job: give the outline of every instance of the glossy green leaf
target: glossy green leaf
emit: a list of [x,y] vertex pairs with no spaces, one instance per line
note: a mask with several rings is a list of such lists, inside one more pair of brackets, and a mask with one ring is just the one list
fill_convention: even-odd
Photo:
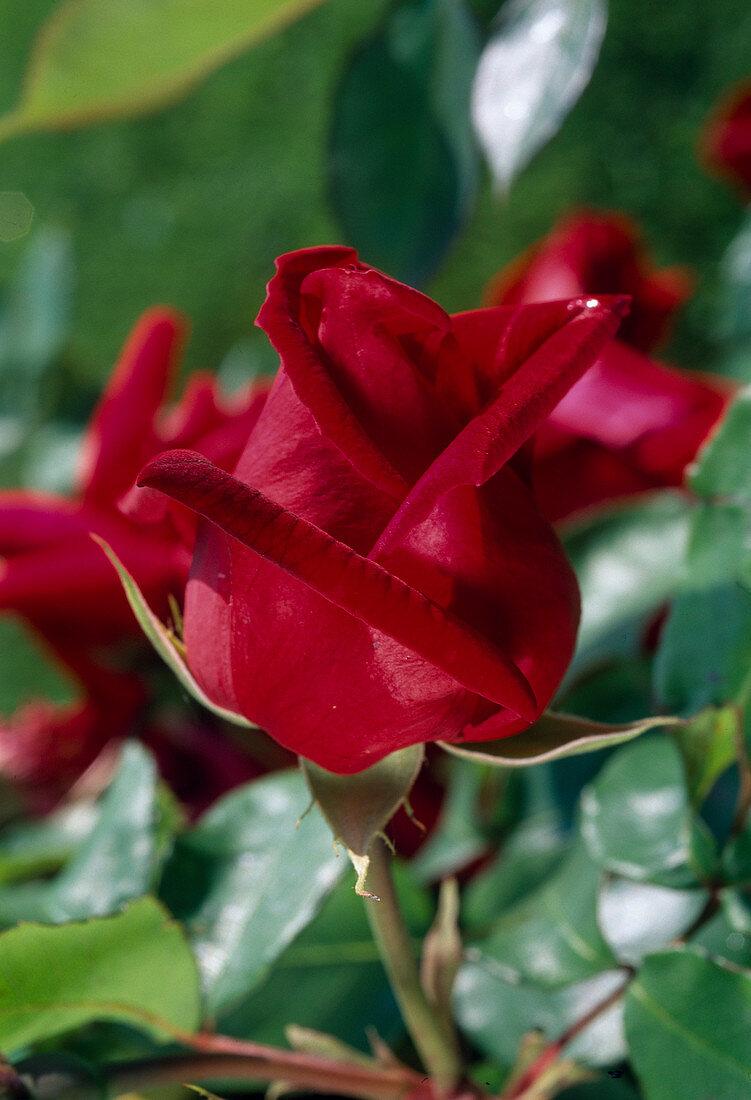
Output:
[[352,775],[336,775],[300,757],[301,770],[312,795],[331,828],[335,840],[344,844],[357,873],[356,893],[373,898],[364,888],[369,864],[369,849],[374,839],[383,829],[400,806],[405,802],[422,766],[425,746],[419,744],[394,752],[368,769]]
[[655,663],[655,690],[663,705],[674,712],[692,714],[707,706],[721,706],[734,700],[742,690],[751,666],[751,591],[734,579],[716,588],[686,592],[674,600],[662,631]]
[[717,497],[727,497],[751,504],[751,390],[750,386],[740,391],[727,411],[720,425],[710,436],[698,455],[690,471],[689,479],[692,490],[700,496]]
[[636,881],[650,881],[673,886],[691,885],[705,870],[703,863],[705,834],[692,816],[681,755],[674,742],[665,737],[652,737],[623,748],[581,794],[581,832],[591,856],[603,868]]
[[332,139],[331,180],[333,203],[348,238],[370,262],[409,283],[420,285],[434,271],[469,212],[477,186],[478,160],[468,125],[470,88],[479,52],[479,41],[473,20],[463,0],[407,0],[388,13],[384,24],[355,56],[337,93]]
[[140,626],[158,654],[176,676],[181,685],[192,697],[217,716],[234,724],[246,727],[253,727],[245,718],[238,714],[216,705],[209,700],[192,675],[178,647],[172,634],[150,609],[134,578],[125,568],[109,545],[102,539],[92,533],[92,537],[100,546],[112,563],[118,574],[128,601]]
[[[691,505],[684,496],[671,492],[658,492],[644,500],[619,506],[579,524],[565,535],[564,544],[577,574],[582,596],[582,615],[573,669],[577,672],[609,655],[623,656],[625,636],[631,650],[640,644],[644,617],[656,610],[678,590],[683,580],[683,567],[688,539]],[[629,633],[627,629],[635,621],[638,629]]]
[[[342,881],[326,900],[318,914],[277,961],[263,983],[242,1003],[218,1021],[218,1027],[224,1033],[244,1037],[253,1036],[255,1041],[278,1045],[284,1042],[287,1027],[292,1024],[335,1034],[340,1040],[367,1050],[366,1029],[373,1026],[384,1040],[390,1041],[402,1033],[403,1027],[368,924],[362,900],[355,895],[347,881]],[[416,887],[406,869],[397,862],[394,867],[400,910],[414,937],[424,934],[432,919],[433,905],[428,893]],[[419,951],[419,940],[415,937],[415,953]]]
[[179,839],[173,856],[165,868],[162,893],[173,912],[184,920],[199,964],[206,1007],[212,1017],[232,1007],[265,978],[272,963],[315,914],[343,871],[343,862],[335,855],[328,827],[316,810],[304,816],[310,799],[300,774],[286,771],[257,780],[226,795],[205,814],[196,827]]
[[0,885],[51,873],[60,869],[79,848],[92,831],[99,819],[100,809],[93,801],[64,807],[39,820],[26,821],[9,827],[0,832]]
[[674,724],[677,720],[664,716],[654,716],[635,722],[620,724],[599,723],[575,716],[548,711],[535,723],[519,734],[495,741],[470,743],[440,743],[446,751],[476,762],[503,767],[523,767],[615,746],[634,739],[651,729]]
[[751,970],[751,936],[738,931],[730,922],[722,907],[719,912],[702,925],[691,939],[691,946],[701,947],[710,955],[721,962],[728,962],[738,967]]
[[690,928],[705,906],[708,896],[706,889],[673,889],[649,883],[640,883],[615,876],[604,883],[600,891],[597,902],[598,923],[604,937],[619,961],[634,966],[647,954],[657,951]]
[[159,869],[157,838],[160,814],[157,798],[158,776],[153,758],[139,743],[132,741],[124,745],[115,777],[102,799],[98,821],[78,852],[50,885],[48,905],[50,919],[56,922],[106,915],[115,911],[127,901],[149,892],[153,888]]
[[219,0],[66,0],[58,4],[36,40],[17,107],[0,121],[0,136],[26,131],[67,128],[150,112],[178,98],[209,73],[320,3],[319,0]]
[[[552,991],[525,984],[512,983],[483,963],[467,962],[461,969],[457,979],[453,1001],[459,1025],[475,1045],[488,1056],[510,1067],[515,1061],[519,1044],[525,1033],[540,1029],[551,1042],[624,985],[623,972],[609,971],[583,982]],[[581,1031],[566,1048],[565,1055],[592,1066],[610,1065],[621,1060],[626,1052],[622,1029],[622,1005],[616,1004]]]
[[596,899],[602,871],[587,856],[583,848],[579,847],[571,852],[557,873],[541,886],[503,913],[493,926],[488,936],[472,947],[471,958],[502,974],[511,982],[526,982],[543,988],[554,989],[581,981],[614,966],[617,960],[604,940],[597,923]]
[[558,822],[550,814],[540,814],[522,821],[517,828],[504,842],[498,856],[490,865],[473,875],[464,892],[462,915],[464,924],[472,930],[485,929],[505,910],[546,880],[559,865],[566,845]]
[[717,335],[731,345],[742,345],[751,338],[751,316],[749,312],[749,303],[751,299],[751,214],[747,213],[739,231],[730,243],[720,263],[720,274],[721,292],[718,296],[719,320],[717,327]]
[[685,948],[648,957],[626,996],[625,1023],[633,1064],[647,1100],[708,1100],[738,1100],[751,1092],[751,977],[716,963],[695,950]]
[[696,806],[701,806],[719,776],[734,763],[738,750],[738,716],[735,708],[727,707],[719,709],[710,708],[697,715],[690,723],[675,728],[674,735],[683,757],[691,799]]
[[742,889],[729,889],[722,891],[721,898],[722,908],[727,918],[729,923],[736,932],[740,933],[745,937],[751,937],[751,888]]
[[541,147],[553,136],[589,81],[597,60],[607,21],[607,0],[513,0],[502,7],[498,24],[480,60],[472,94],[472,120],[496,180],[505,190]]
[[145,897],[117,916],[51,927],[27,923],[0,935],[0,971],[4,977],[0,993],[0,1047],[5,1055],[98,1019],[121,1021],[164,1038],[196,1028],[199,1020],[199,991],[195,964],[183,932],[155,900]]

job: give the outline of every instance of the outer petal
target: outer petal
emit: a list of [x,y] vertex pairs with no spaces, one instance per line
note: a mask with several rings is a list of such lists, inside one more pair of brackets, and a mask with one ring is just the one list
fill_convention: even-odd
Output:
[[166,394],[183,338],[185,326],[178,314],[166,309],[156,308],[144,314],[133,330],[123,351],[115,371],[93,416],[83,443],[79,476],[84,498],[88,503],[112,510],[116,500],[130,487],[143,463],[160,448],[155,436],[155,420]]
[[[523,308],[505,328],[499,362],[511,364],[513,370],[502,384],[497,397],[464,428],[421,478],[397,513],[373,552],[378,555],[380,547],[402,539],[411,528],[423,522],[438,499],[453,489],[466,485],[482,486],[508,462],[550,413],[571,386],[596,359],[617,328],[627,303],[623,298],[600,302],[597,298]],[[539,331],[543,332],[543,341],[539,343]]]
[[321,267],[338,266],[360,271],[367,270],[358,264],[356,252],[343,248],[321,248],[304,250],[281,257],[277,262],[278,273],[269,285],[267,299],[259,314],[257,322],[266,332],[281,358],[283,367],[301,404],[309,411],[319,429],[346,457],[358,474],[397,502],[404,498],[408,485],[370,438],[338,390],[334,381],[311,342],[311,333],[303,323],[304,312],[301,301],[301,286],[307,274]]
[[509,659],[479,634],[389,572],[263,496],[191,452],[169,452],[146,466],[139,481],[158,487],[219,525],[227,533],[363,624],[386,635],[457,681],[459,685],[532,720],[536,704],[526,681]]

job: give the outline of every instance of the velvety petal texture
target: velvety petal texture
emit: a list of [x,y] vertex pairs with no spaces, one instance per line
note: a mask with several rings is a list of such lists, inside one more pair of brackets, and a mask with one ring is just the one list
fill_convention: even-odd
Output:
[[264,727],[281,744],[342,775],[359,771],[399,748],[424,741],[473,738],[492,715],[503,733],[513,734],[536,719],[557,687],[574,649],[579,597],[572,571],[520,472],[519,453],[572,384],[594,363],[625,313],[624,300],[587,297],[544,305],[492,309],[451,317],[427,297],[362,264],[350,249],[326,248],[295,252],[280,259],[259,319],[281,357],[280,371],[231,476],[192,450],[170,450],[148,463],[138,482],[150,491],[158,490],[201,516],[185,604],[184,639],[191,671],[210,698]]
[[690,282],[680,269],[654,270],[632,225],[620,216],[587,212],[568,218],[489,285],[486,300],[504,306],[552,301],[565,294],[596,295],[619,293],[631,295],[631,310],[614,340],[608,343],[594,365],[572,387],[535,434],[531,476],[536,495],[545,515],[553,522],[564,521],[586,509],[641,491],[682,484],[685,468],[723,412],[734,386],[715,376],[701,376],[678,371],[654,360],[647,352],[666,337],[675,310],[687,296]]

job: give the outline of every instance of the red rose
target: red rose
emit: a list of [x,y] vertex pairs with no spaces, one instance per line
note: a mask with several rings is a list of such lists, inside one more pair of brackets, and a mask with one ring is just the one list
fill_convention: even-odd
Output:
[[673,311],[686,294],[686,280],[675,271],[656,272],[642,253],[637,236],[625,220],[609,215],[586,214],[570,218],[491,284],[487,299],[496,305],[551,300],[563,294],[630,293],[633,309],[615,340],[608,344],[599,360],[567,394],[535,436],[533,483],[545,516],[558,522],[585,508],[654,488],[681,485],[686,467],[721,414],[732,392],[732,385],[719,378],[679,372],[643,354],[665,335]]
[[430,740],[488,739],[518,732],[538,716],[560,682],[574,648],[579,598],[571,569],[513,461],[517,451],[600,351],[617,326],[624,303],[583,300],[530,307],[486,310],[450,317],[430,299],[360,263],[351,249],[310,249],[282,257],[258,320],[281,355],[281,369],[232,476],[187,450],[166,453],[146,467],[138,483],[160,489],[211,521],[200,524],[185,606],[185,641],[189,667],[210,699],[255,721],[282,744],[336,773],[356,772],[403,746]]
[[746,198],[751,197],[751,83],[747,82],[734,89],[730,95],[709,120],[703,137],[702,150],[703,158],[712,171],[735,182]]
[[93,645],[110,644],[139,631],[108,561],[89,536],[93,531],[111,543],[160,612],[168,615],[167,595],[183,593],[196,529],[193,517],[177,505],[165,509],[163,497],[144,495],[136,508],[119,507],[145,460],[169,446],[191,446],[223,467],[232,468],[263,403],[264,389],[249,389],[226,408],[218,404],[215,380],[209,375],[194,375],[180,403],[170,411],[161,408],[175,368],[184,326],[179,317],[167,309],[153,309],[143,316],[132,333],[106,391],[93,416],[84,441],[77,498],[70,499],[32,491],[0,492],[0,607],[22,613],[62,655],[75,661],[75,654]]

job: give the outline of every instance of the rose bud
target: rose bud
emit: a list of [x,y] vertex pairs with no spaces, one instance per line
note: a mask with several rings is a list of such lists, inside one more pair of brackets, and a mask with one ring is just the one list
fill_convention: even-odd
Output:
[[651,489],[682,485],[685,470],[732,397],[733,384],[721,378],[677,371],[643,354],[666,335],[672,313],[687,293],[687,281],[677,270],[655,271],[642,251],[637,235],[625,220],[615,216],[586,213],[566,219],[545,241],[537,245],[491,283],[486,300],[497,305],[549,301],[563,294],[628,293],[632,298],[632,313],[593,367],[573,386],[534,437],[533,485],[544,514],[553,522],[565,520],[585,509]]
[[403,746],[434,740],[486,740],[519,732],[537,718],[558,686],[572,654],[579,612],[576,580],[551,528],[541,515],[514,456],[570,387],[597,358],[626,308],[623,300],[580,299],[535,306],[483,310],[451,317],[430,299],[361,263],[349,248],[318,248],[282,256],[258,320],[281,356],[281,368],[232,476],[190,450],[169,451],[145,466],[138,483],[160,490],[202,516],[185,602],[184,641],[190,670],[212,702],[254,721],[282,745],[339,774],[356,773]]
[[19,612],[64,656],[69,647],[110,645],[140,634],[116,577],[89,532],[99,534],[115,548],[153,603],[166,617],[169,594],[182,595],[193,545],[195,522],[184,509],[174,506],[165,509],[163,498],[141,497],[138,508],[129,508],[126,494],[146,459],[169,446],[191,446],[223,468],[232,468],[265,399],[264,387],[250,387],[229,404],[219,404],[215,380],[207,373],[193,376],[180,402],[173,409],[164,409],[165,396],[176,367],[184,326],[179,316],[161,307],[147,312],[135,327],[84,437],[76,497],[70,498],[24,490],[0,492],[0,608]]
[[734,89],[710,118],[704,133],[701,150],[702,158],[710,170],[736,184],[745,200],[751,199],[751,82],[745,82]]

